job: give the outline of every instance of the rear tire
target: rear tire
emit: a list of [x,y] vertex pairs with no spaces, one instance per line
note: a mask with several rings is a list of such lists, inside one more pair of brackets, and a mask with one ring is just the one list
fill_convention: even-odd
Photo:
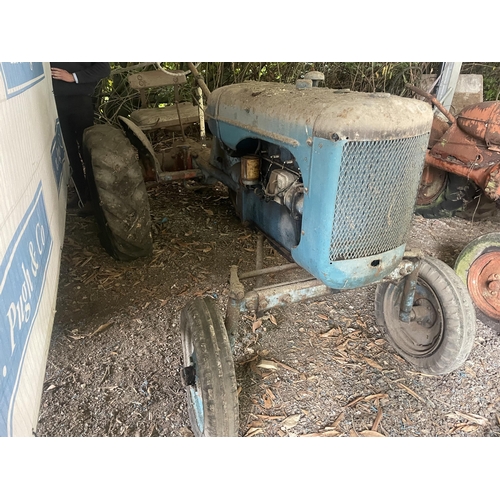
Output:
[[462,210],[469,201],[472,200],[478,188],[475,184],[471,182],[464,177],[455,174],[447,173],[447,178],[443,189],[436,199],[425,205],[416,205],[415,209],[415,213],[421,215],[425,218],[433,219],[440,218],[448,218],[454,216],[458,211]]
[[437,259],[427,258],[421,260],[411,320],[409,324],[398,319],[405,278],[396,283],[382,283],[377,286],[375,297],[375,312],[378,324],[384,327],[389,341],[398,354],[423,373],[436,375],[449,373],[458,368],[465,362],[473,346],[476,327],[476,319],[474,306],[465,286],[451,268]]
[[151,255],[152,251],[151,221],[149,203],[140,165],[137,160],[137,153],[121,130],[109,125],[96,125],[87,129],[84,134],[84,160],[87,167],[87,176],[96,219],[100,230],[99,235],[101,243],[108,253],[117,260],[126,261]]
[[188,397],[188,413],[194,434],[198,437],[238,436],[239,414],[236,377],[230,344],[224,323],[213,299],[199,297],[184,307],[181,313],[180,325],[183,354],[183,366],[182,373]]
[[464,219],[473,221],[488,220],[492,220],[498,213],[498,207],[496,202],[488,198],[484,192],[478,187],[477,190],[473,197],[465,203],[464,208],[456,213],[456,216]]

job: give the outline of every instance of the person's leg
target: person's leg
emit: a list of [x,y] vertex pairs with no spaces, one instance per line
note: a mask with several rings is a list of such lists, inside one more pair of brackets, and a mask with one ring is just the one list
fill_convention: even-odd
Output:
[[[75,113],[73,117],[76,137],[77,142],[79,146],[79,153],[83,161],[83,136],[84,130],[94,124],[94,109],[91,96],[78,96],[78,113]],[[91,168],[86,166],[85,166],[85,168]]]
[[57,99],[57,106],[60,123],[68,157],[72,172],[72,177],[81,200],[84,203],[89,200],[89,192],[85,174],[84,165],[82,159],[83,131],[88,127],[93,125],[93,110],[92,101],[90,96],[70,96]]

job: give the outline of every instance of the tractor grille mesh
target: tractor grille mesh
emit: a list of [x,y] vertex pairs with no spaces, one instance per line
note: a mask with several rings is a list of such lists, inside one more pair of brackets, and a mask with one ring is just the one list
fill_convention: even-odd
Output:
[[429,136],[425,134],[417,137],[391,140],[358,142],[349,142],[344,145],[335,209],[330,248],[330,262],[372,256],[395,248],[406,242],[411,223],[415,202]]

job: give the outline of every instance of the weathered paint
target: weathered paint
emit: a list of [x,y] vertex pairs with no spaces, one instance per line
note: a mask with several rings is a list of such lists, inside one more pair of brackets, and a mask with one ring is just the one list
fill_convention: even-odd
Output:
[[[210,127],[221,147],[215,149],[210,161],[229,176],[235,163],[226,158],[228,148],[235,150],[246,140],[261,141],[286,150],[293,158],[295,171],[301,176],[303,199],[300,219],[292,217],[288,208],[259,194],[253,189],[236,187],[238,206],[242,220],[253,222],[271,239],[287,251],[293,260],[330,288],[339,289],[354,288],[378,281],[394,270],[402,256],[410,225],[432,121],[432,111],[429,105],[420,101],[383,94],[368,94],[353,92],[337,92],[323,88],[298,89],[294,86],[259,82],[250,82],[216,89],[208,98],[207,114]],[[346,250],[350,247],[355,248],[354,255]],[[344,183],[339,194],[339,180]],[[363,205],[366,200],[370,200],[370,206]],[[365,242],[375,240],[374,246]],[[396,187],[388,192],[388,185]]]
[[435,142],[426,156],[426,164],[435,168],[440,169],[468,178],[479,186],[491,200],[496,200],[500,198],[500,101],[485,102],[470,106],[461,111],[456,120],[443,135],[440,140]]
[[405,277],[405,282],[401,299],[400,312],[399,316],[400,320],[406,323],[409,323],[411,318],[411,313],[413,309],[414,303],[415,294],[417,286],[418,276],[418,271],[420,262],[418,260],[412,271],[409,275]]
[[[407,235],[410,228],[414,204],[419,183],[427,138],[423,136],[419,162],[391,172],[391,178],[386,180],[389,164],[382,162],[377,165],[365,165],[357,171],[344,173],[351,185],[345,185],[339,193],[339,183],[344,147],[348,141],[333,142],[314,138],[312,149],[312,157],[304,199],[301,238],[299,244],[291,249],[292,259],[330,287],[337,289],[348,289],[366,285],[380,280],[395,268],[403,254]],[[387,241],[379,241],[375,247],[381,250],[358,258],[339,258],[332,261],[330,254],[332,243],[338,236],[339,231],[345,233],[346,247],[354,247],[379,238]],[[376,183],[371,181],[372,176],[385,180],[385,185],[392,185],[392,190],[381,190],[378,198],[374,196],[374,206],[365,206],[367,197],[360,194],[372,189]],[[403,198],[407,201],[404,210],[393,211]],[[375,227],[381,228],[376,235],[372,234]]]
[[483,254],[474,261],[469,268],[467,280],[467,286],[472,299],[478,308],[489,317],[500,322],[500,251],[492,251]]
[[500,144],[500,100],[493,102],[485,102],[470,106],[464,109],[457,118],[458,126],[466,133],[477,139],[485,142],[488,147],[497,147],[497,151]]
[[283,143],[295,147],[306,142],[307,138],[318,137],[330,140],[381,140],[415,136],[428,132],[432,116],[429,105],[420,101],[379,93],[337,92],[331,89],[315,87],[301,90],[292,85],[263,82],[247,82],[240,84],[222,87],[213,91],[208,101],[206,114],[209,120],[210,128],[229,146],[235,148],[236,144],[231,139],[231,129],[221,125],[226,124],[261,135],[270,141]]
[[479,166],[476,162],[466,164],[462,162],[457,162],[452,155],[458,153],[457,149],[450,146],[448,155],[442,146],[439,149],[439,155],[446,155],[444,158],[433,156],[438,152],[433,149],[427,153],[425,162],[429,166],[465,177],[479,186],[491,200],[496,200],[500,199],[500,184],[499,180],[500,172],[500,164],[496,162],[500,161],[500,157],[497,152],[498,158],[494,158],[491,162],[485,161],[482,155],[476,155],[476,158],[481,158],[486,165],[491,165],[480,169],[474,169],[473,166]]
[[[156,177],[161,170],[161,166],[150,141],[141,129],[133,122],[127,118],[123,117],[119,117],[119,122],[132,144],[139,152],[139,157],[143,165],[144,175],[148,177],[152,174]],[[151,180],[149,177],[147,180]]]
[[159,180],[165,182],[183,180],[198,178],[203,178],[203,173],[201,169],[193,168],[191,169],[178,171],[176,172],[160,172],[158,175]]
[[462,250],[455,263],[454,270],[464,283],[467,284],[467,280],[468,270],[473,261],[487,250],[500,247],[500,232],[492,232],[480,236],[467,244]]
[[447,175],[443,170],[432,167],[426,164],[422,175],[416,205],[428,205],[437,199],[444,189],[446,185]]
[[308,299],[315,298],[329,294],[334,291],[319,281],[321,280],[313,279],[311,280],[289,283],[256,289],[245,294],[244,298],[240,304],[240,312],[250,312],[248,311],[262,312],[277,307],[285,306],[304,301]]
[[[493,319],[499,321],[500,319],[500,300],[497,289],[498,279],[491,275],[496,274],[500,275],[500,232],[491,232],[483,235],[475,239],[465,246],[459,255],[455,263],[454,269],[456,273],[467,286],[474,303],[484,314]],[[481,257],[487,256],[484,261]]]

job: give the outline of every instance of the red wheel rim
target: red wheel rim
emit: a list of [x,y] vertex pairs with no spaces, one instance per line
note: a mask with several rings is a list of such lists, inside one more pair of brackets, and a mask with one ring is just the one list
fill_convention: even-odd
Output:
[[446,186],[446,172],[426,165],[423,172],[418,193],[416,204],[422,206],[430,204],[439,196]]
[[477,307],[490,318],[500,321],[500,252],[490,252],[482,255],[475,260],[471,265],[468,272],[467,284],[470,295]]

